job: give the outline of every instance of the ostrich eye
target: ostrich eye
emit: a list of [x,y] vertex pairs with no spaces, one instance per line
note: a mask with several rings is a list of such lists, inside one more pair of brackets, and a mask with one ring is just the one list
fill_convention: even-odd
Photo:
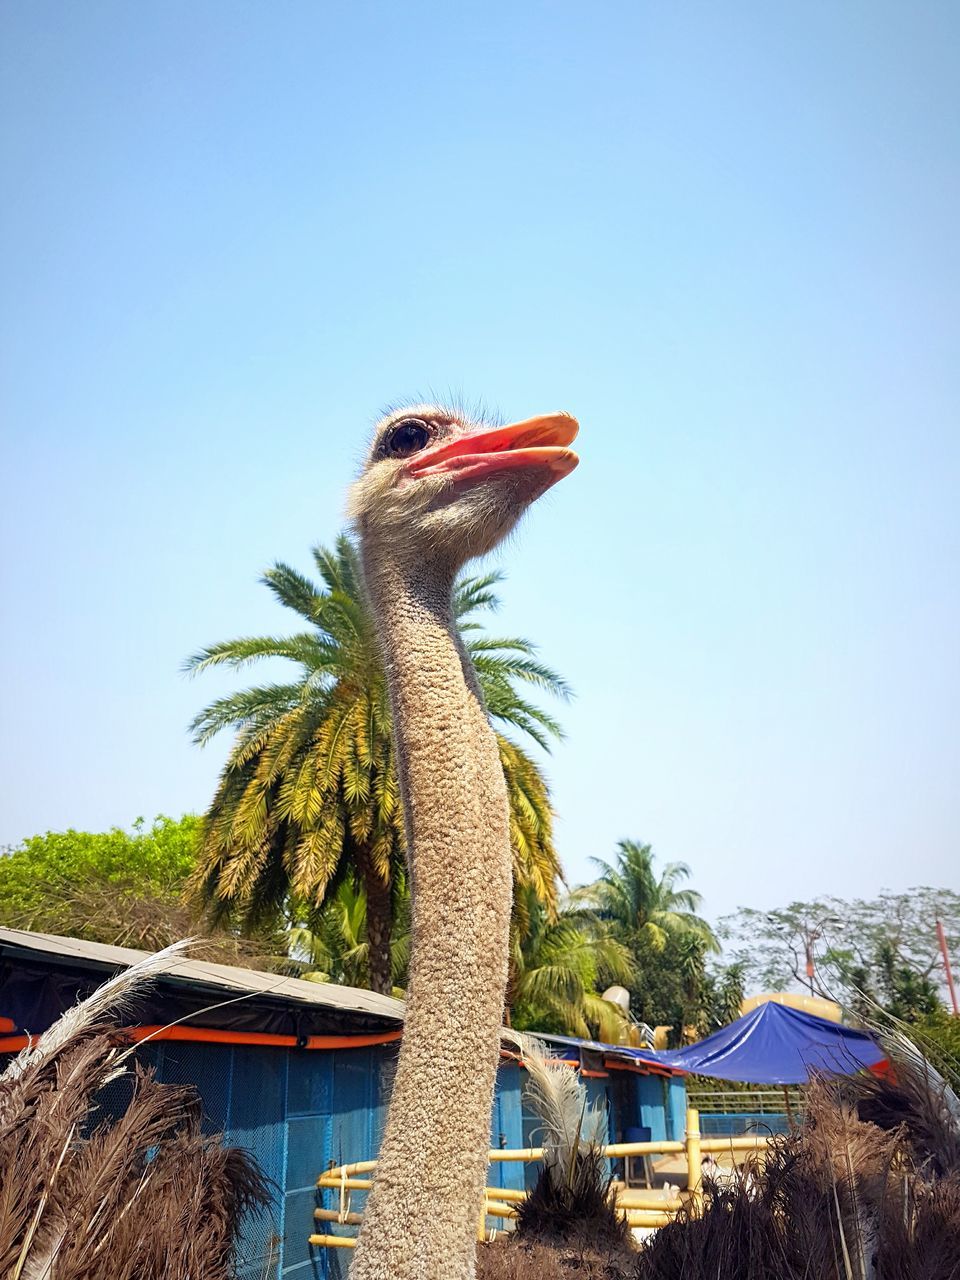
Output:
[[391,432],[386,443],[387,452],[394,457],[404,458],[416,453],[423,449],[430,440],[430,433],[425,422],[418,419],[407,419],[395,426]]

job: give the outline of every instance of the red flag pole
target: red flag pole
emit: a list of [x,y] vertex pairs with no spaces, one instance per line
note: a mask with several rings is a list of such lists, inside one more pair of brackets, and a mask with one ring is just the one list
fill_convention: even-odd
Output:
[[960,1016],[960,1009],[954,984],[945,934],[941,920],[937,919],[936,924],[937,934],[945,970],[948,988],[955,1016]]

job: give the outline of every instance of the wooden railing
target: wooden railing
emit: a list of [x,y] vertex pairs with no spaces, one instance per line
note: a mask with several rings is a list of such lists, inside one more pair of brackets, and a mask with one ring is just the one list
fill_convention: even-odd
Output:
[[[685,1154],[687,1181],[686,1202],[678,1196],[667,1199],[660,1190],[617,1189],[615,1206],[631,1227],[658,1227],[672,1221],[685,1202],[689,1213],[699,1217],[703,1204],[701,1161],[703,1155],[755,1151],[763,1148],[769,1142],[769,1135],[752,1135],[728,1138],[706,1138],[701,1135],[697,1108],[687,1110],[684,1141],[671,1140],[610,1144],[601,1149],[604,1156],[611,1158]],[[319,1177],[317,1185],[321,1192],[337,1192],[338,1202],[335,1208],[319,1207],[313,1212],[317,1223],[357,1228],[361,1223],[363,1215],[351,1208],[351,1191],[370,1191],[374,1182],[370,1176],[376,1168],[376,1160],[366,1160],[329,1169]],[[478,1239],[487,1238],[486,1218],[513,1220],[517,1215],[517,1207],[526,1197],[526,1192],[518,1189],[486,1187],[484,1205],[478,1226]],[[492,1149],[488,1156],[490,1163],[514,1162],[531,1163],[543,1159],[543,1148]],[[354,1248],[357,1236],[316,1233],[309,1236],[311,1246],[329,1248]]]

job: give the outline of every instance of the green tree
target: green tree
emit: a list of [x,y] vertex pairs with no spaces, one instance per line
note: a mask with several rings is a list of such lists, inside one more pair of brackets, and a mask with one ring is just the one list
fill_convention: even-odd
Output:
[[[204,823],[192,892],[218,918],[232,918],[245,930],[281,911],[296,917],[319,906],[350,876],[365,890],[369,985],[381,993],[391,990],[390,926],[404,866],[403,827],[391,734],[387,688],[372,621],[363,597],[358,553],[350,539],[341,536],[333,551],[317,547],[312,554],[323,585],[319,587],[286,564],[277,563],[263,579],[279,602],[299,615],[308,628],[292,636],[242,638],[207,647],[187,662],[194,673],[219,665],[238,670],[263,659],[282,659],[296,667],[288,682],[262,684],[215,700],[196,717],[192,726],[196,742],[206,743],[226,728],[237,734]],[[564,696],[568,690],[558,675],[536,659],[532,644],[521,639],[488,637],[475,615],[497,606],[497,574],[463,578],[454,594],[456,615],[493,720],[532,739],[545,749],[561,732],[553,717],[520,692],[523,687]],[[498,739],[510,801],[515,885],[532,887],[549,908],[555,907],[559,866],[552,840],[552,817],[546,783],[537,765],[516,742],[500,733]]]
[[890,939],[883,939],[876,945],[871,963],[865,964],[851,959],[849,953],[827,953],[824,966],[833,968],[844,985],[846,1001],[851,1012],[867,1023],[873,1019],[878,1005],[894,1018],[904,1022],[914,1023],[942,1008],[936,983],[928,976],[919,972],[903,961]]
[[190,915],[182,900],[183,889],[193,865],[199,823],[197,818],[189,814],[178,820],[159,815],[148,830],[138,818],[132,834],[116,828],[102,834],[72,830],[32,836],[0,859],[0,924],[150,950],[162,947],[195,931]]
[[618,1006],[602,998],[599,991],[614,982],[630,984],[636,975],[629,951],[610,934],[608,927],[578,909],[552,916],[529,890],[525,891],[524,929],[513,930],[508,1002],[511,1024],[518,1029],[598,1038],[606,1042],[620,1042],[628,1027]]
[[668,863],[658,876],[651,845],[625,840],[619,842],[614,864],[595,858],[594,862],[601,870],[601,878],[578,892],[578,900],[591,906],[600,918],[609,922],[625,943],[633,949],[658,953],[664,951],[671,933],[692,933],[701,938],[707,951],[719,951],[719,944],[709,924],[697,914],[702,896],[692,889],[679,886],[690,877],[690,868],[682,862]]
[[743,966],[735,962],[730,964],[718,966],[707,972],[704,987],[704,1001],[709,1020],[709,1031],[728,1024],[739,1017],[745,994]]
[[[356,881],[348,879],[340,884],[335,893],[329,894],[321,907],[310,913],[309,922],[292,926],[288,933],[289,956],[298,969],[298,976],[314,981],[339,983],[356,987],[370,987],[370,952],[367,927],[367,905],[364,890]],[[409,897],[404,891],[395,895],[396,907],[391,934],[391,973],[395,994],[401,994],[406,982],[410,948]]]
[[812,992],[840,1002],[852,1011],[864,1014],[877,1002],[901,1019],[912,1021],[934,1008],[942,999],[942,965],[935,925],[937,917],[943,921],[949,949],[955,953],[960,944],[960,895],[951,890],[919,887],[900,894],[884,893],[873,899],[844,900],[832,897],[792,903],[771,911],[743,908],[721,921],[720,930],[735,960],[740,963],[749,982],[764,991],[808,987]]
[[957,1093],[960,1088],[960,1017],[941,1007],[920,1017],[909,1029],[909,1036],[923,1052],[931,1063],[946,1079]]
[[702,896],[682,883],[690,877],[690,867],[678,862],[668,863],[659,872],[651,845],[627,840],[619,842],[614,863],[593,859],[602,873],[596,881],[576,891],[575,901],[598,917],[630,953],[636,975],[630,987],[632,1015],[651,1026],[672,1026],[678,1039],[683,1026],[706,1029],[711,1020],[707,1006],[706,962],[708,955],[719,951],[719,944],[709,924],[698,913]]

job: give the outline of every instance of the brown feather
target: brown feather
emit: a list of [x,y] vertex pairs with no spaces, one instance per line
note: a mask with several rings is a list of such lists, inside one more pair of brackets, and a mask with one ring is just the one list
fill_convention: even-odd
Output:
[[[269,1202],[269,1189],[251,1156],[200,1133],[201,1100],[192,1087],[160,1084],[151,1070],[136,1065],[128,1038],[109,1022],[113,1000],[122,1007],[156,968],[156,959],[123,975],[70,1012],[0,1076],[0,1277],[4,1280],[226,1280],[233,1275],[233,1255],[242,1218]],[[98,1101],[101,1088],[119,1074],[128,1074],[132,1085],[127,1107],[116,1118],[105,1117]]]
[[727,1184],[706,1183],[706,1208],[699,1218],[684,1214],[655,1233],[633,1258],[582,1247],[588,1224],[581,1224],[581,1236],[529,1243],[519,1231],[513,1239],[484,1246],[479,1254],[478,1280],[667,1280],[960,1280],[960,1172],[953,1162],[955,1119],[936,1081],[910,1061],[896,1064],[896,1082],[864,1074],[849,1078],[815,1081],[807,1088],[804,1121],[787,1134],[772,1138],[766,1152]]

